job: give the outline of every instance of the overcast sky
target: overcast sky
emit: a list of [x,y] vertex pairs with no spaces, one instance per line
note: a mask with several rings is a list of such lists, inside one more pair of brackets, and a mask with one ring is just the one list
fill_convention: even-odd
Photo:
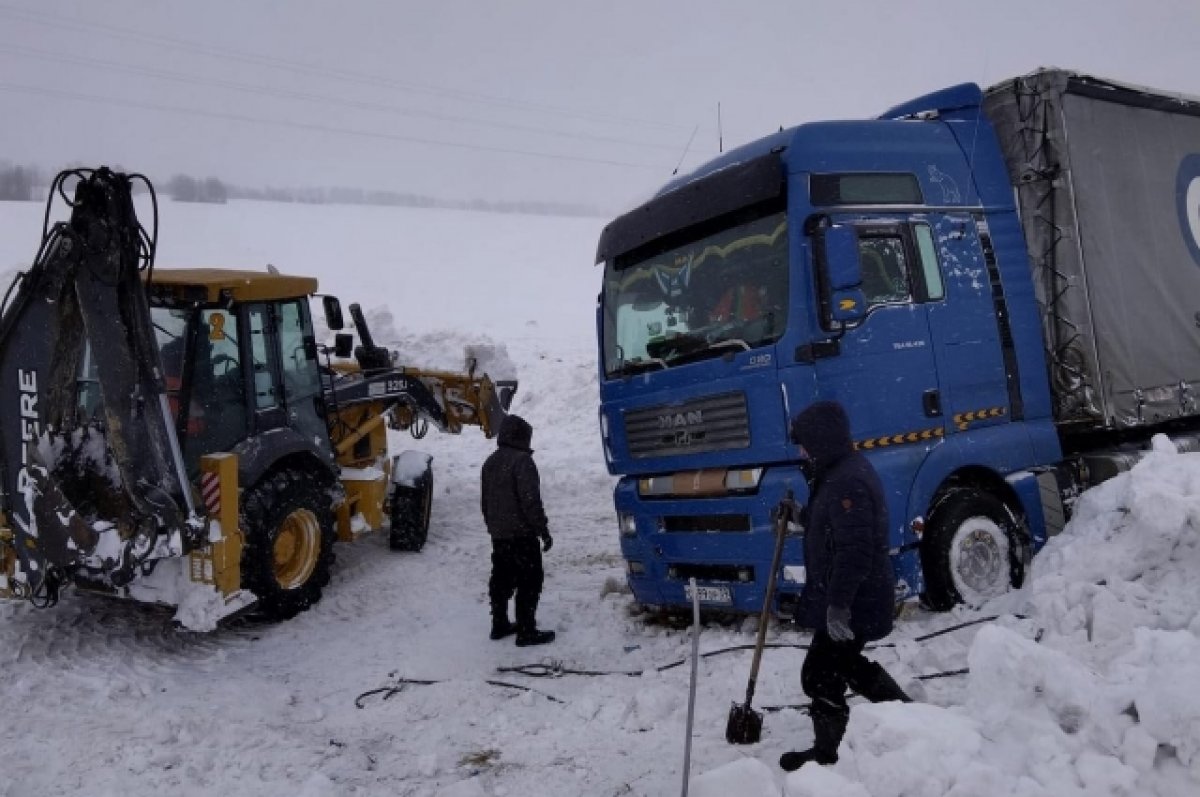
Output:
[[118,163],[163,181],[177,170],[252,186],[350,186],[411,191],[447,198],[531,199],[582,203],[616,211],[644,198],[681,163],[687,171],[718,151],[719,133],[726,148],[807,120],[871,116],[903,99],[961,81],[989,84],[1048,65],[1200,96],[1200,0],[1000,0],[993,2],[804,1],[506,0],[467,2],[445,0],[0,0],[0,159],[56,167],[67,161]]

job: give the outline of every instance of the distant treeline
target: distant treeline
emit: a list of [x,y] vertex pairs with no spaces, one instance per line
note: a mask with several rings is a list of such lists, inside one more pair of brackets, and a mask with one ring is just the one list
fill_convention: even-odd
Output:
[[[399,191],[317,187],[303,188],[252,188],[229,184],[215,177],[199,177],[177,174],[155,187],[159,194],[181,202],[224,203],[231,199],[241,199],[308,204],[341,204],[439,208],[491,212],[580,217],[602,217],[608,215],[600,209],[581,204],[546,201],[455,200]],[[32,166],[14,165],[7,161],[0,161],[0,200],[43,201],[55,172],[47,172]],[[72,164],[66,168],[82,168],[82,164]],[[119,166],[113,166],[114,171],[127,171]]]

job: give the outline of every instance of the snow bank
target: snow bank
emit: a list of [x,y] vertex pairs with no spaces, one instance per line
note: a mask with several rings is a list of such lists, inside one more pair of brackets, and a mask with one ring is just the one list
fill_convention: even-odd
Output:
[[[1164,438],[1157,438],[1152,452],[1133,469],[1084,494],[1068,527],[1034,559],[1030,582],[1023,590],[1001,598],[985,609],[1023,612],[1030,619],[1014,628],[991,624],[978,631],[968,652],[969,673],[961,704],[945,707],[916,704],[855,705],[835,773],[864,787],[872,797],[938,795],[1179,795],[1200,793],[1200,694],[1192,687],[1200,681],[1200,454],[1178,454]],[[830,786],[827,773],[808,768],[789,778],[789,788],[812,794]]]

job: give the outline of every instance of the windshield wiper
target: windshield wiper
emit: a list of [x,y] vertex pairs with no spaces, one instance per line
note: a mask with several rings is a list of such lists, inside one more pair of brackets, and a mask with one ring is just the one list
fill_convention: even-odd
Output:
[[681,352],[668,360],[669,364],[674,364],[700,360],[719,353],[731,348],[737,348],[743,351],[748,351],[752,348],[748,342],[740,338],[727,338],[710,343],[699,349]]
[[664,369],[668,368],[668,364],[665,360],[654,357],[644,359],[638,358],[614,369],[609,375],[615,377],[627,377],[650,370],[653,368]]

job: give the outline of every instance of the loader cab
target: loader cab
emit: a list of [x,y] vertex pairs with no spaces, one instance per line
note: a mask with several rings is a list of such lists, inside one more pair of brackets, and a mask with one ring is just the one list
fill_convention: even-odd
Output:
[[[151,311],[170,410],[190,477],[197,475],[202,454],[245,448],[245,441],[287,439],[312,446],[322,458],[332,457],[308,298],[317,289],[317,280],[268,273],[202,269],[174,270],[156,269],[149,292]],[[80,403],[98,401],[89,387],[85,361]],[[291,430],[291,434],[259,438],[276,430]]]

